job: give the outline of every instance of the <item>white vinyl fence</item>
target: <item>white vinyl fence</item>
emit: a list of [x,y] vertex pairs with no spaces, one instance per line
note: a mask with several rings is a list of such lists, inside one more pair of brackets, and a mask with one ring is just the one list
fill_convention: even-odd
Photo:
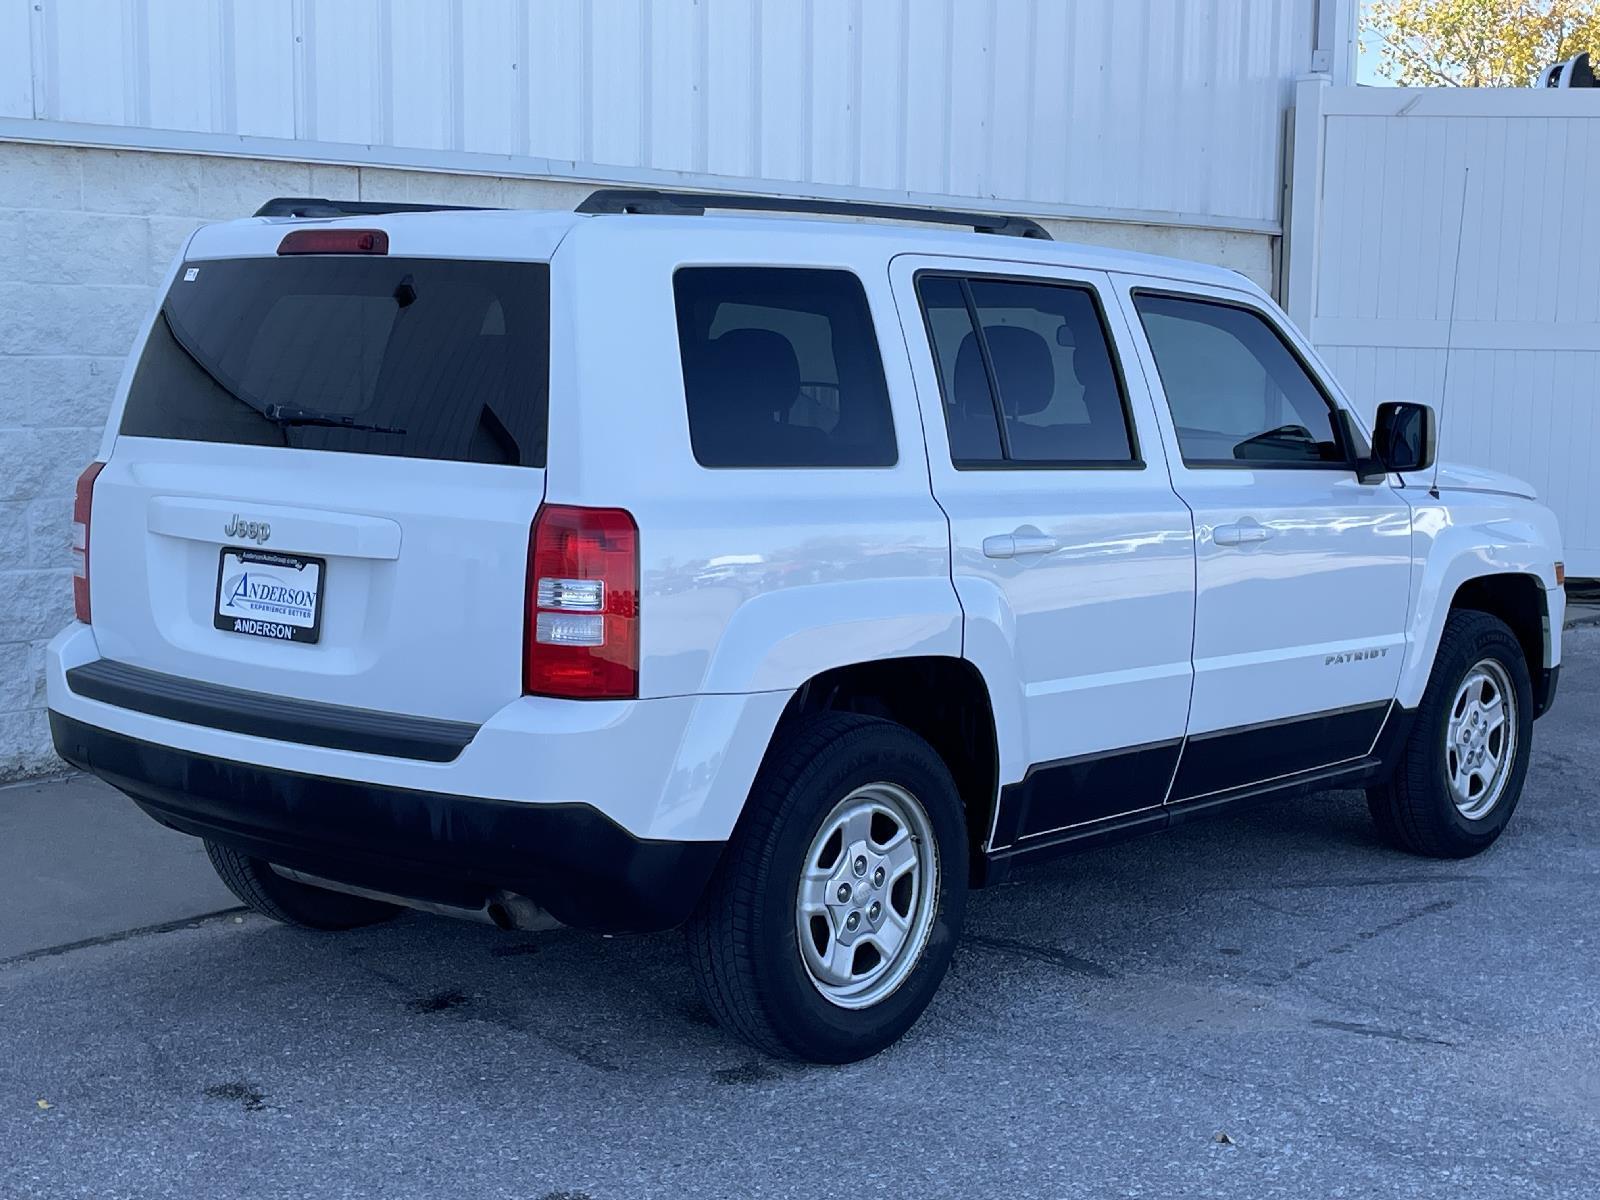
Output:
[[1441,457],[1505,471],[1531,482],[1562,520],[1569,575],[1600,578],[1600,415],[1600,90],[1354,88],[1309,79],[1298,84],[1285,262],[1287,307],[1367,415],[1384,399],[1413,399],[1442,405]]

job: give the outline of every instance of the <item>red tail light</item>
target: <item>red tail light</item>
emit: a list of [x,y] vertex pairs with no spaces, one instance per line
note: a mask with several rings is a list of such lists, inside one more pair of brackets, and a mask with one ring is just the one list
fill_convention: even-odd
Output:
[[89,536],[94,482],[105,464],[97,461],[88,465],[80,475],[76,483],[73,509],[72,548],[74,563],[73,592],[75,616],[77,620],[86,624],[91,622],[89,583]]
[[526,605],[524,688],[526,693],[578,699],[628,699],[638,695],[639,645],[639,550],[637,524],[625,510],[542,505],[531,529]]
[[294,231],[285,236],[277,250],[277,255],[318,254],[388,254],[388,234],[382,230],[331,228]]

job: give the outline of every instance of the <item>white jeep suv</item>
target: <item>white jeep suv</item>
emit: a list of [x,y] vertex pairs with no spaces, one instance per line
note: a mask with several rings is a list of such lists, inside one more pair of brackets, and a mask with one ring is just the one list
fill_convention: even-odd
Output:
[[[1382,835],[1415,854],[1468,856],[1497,839],[1523,787],[1534,723],[1555,693],[1564,602],[1557,522],[1517,480],[1432,463],[1433,413],[1422,405],[1384,404],[1369,428],[1270,298],[1231,271],[1055,242],[1025,219],[611,190],[568,212],[448,211],[290,199],[195,233],[171,271],[120,387],[99,457],[78,483],[77,621],[49,645],[48,700],[58,753],[123,790],[160,822],[204,839],[223,879],[251,907],[290,924],[341,929],[385,918],[403,904],[484,917],[504,926],[648,932],[682,925],[705,1002],[727,1027],[771,1053],[844,1062],[891,1044],[927,1006],[956,947],[967,894],[1024,863],[1290,790],[1363,787]],[[705,211],[789,206],[812,216],[705,215]]]

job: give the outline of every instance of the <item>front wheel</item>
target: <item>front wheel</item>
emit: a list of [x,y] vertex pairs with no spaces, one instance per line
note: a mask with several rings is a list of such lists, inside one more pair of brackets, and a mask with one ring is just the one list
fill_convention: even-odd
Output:
[[949,769],[926,742],[902,726],[876,718],[837,713],[808,718],[776,741],[753,787],[748,807],[705,898],[685,933],[701,997],[724,1027],[773,1055],[832,1063],[854,1061],[884,1050],[911,1026],[930,1002],[948,966],[963,920],[968,872],[964,811]]
[[1391,781],[1368,791],[1369,808],[1380,832],[1396,847],[1427,857],[1462,858],[1483,851],[1499,837],[1519,802],[1531,750],[1533,707],[1529,672],[1520,643],[1507,625],[1489,614],[1459,610],[1448,617],[1430,679]]

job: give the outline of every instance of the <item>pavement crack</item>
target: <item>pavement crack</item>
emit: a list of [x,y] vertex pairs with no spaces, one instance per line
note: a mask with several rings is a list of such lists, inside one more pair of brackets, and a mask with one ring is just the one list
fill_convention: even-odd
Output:
[[1083,977],[1102,979],[1114,979],[1114,973],[1099,964],[1057,948],[1018,940],[969,934],[964,937],[968,943],[992,950],[1046,963]]
[[1347,878],[1343,879],[1254,884],[1242,886],[1228,885],[1197,889],[1205,893],[1265,893],[1322,890],[1338,890],[1393,886],[1410,886],[1480,882],[1490,882],[1489,878],[1483,875],[1454,873],[1456,874],[1422,874]]
[[112,944],[144,936],[152,936],[200,926],[222,918],[236,916],[247,911],[244,907],[238,906],[173,921],[139,927],[114,933],[29,951],[0,960],[0,969],[3,969],[96,947]]
[[1316,1018],[1310,1021],[1311,1025],[1320,1028],[1411,1044],[1435,1045],[1454,1048],[1457,1044],[1450,1041],[1367,1025],[1355,1022]]
[[1359,932],[1352,938],[1331,947],[1322,954],[1305,957],[1296,961],[1291,971],[1283,975],[1279,982],[1320,963],[1326,957],[1349,954],[1361,944],[1398,930],[1422,918],[1449,910],[1458,903],[1453,899],[1440,899],[1410,910],[1395,918]]
[[1306,915],[1303,911],[1287,908],[1270,903],[1256,895],[1245,895],[1244,901],[1254,906],[1273,913],[1295,919],[1303,919]]
[[475,1011],[475,1019],[529,1037],[553,1049],[594,1070],[606,1073],[621,1071],[620,1065],[606,1057],[593,1043],[549,1030],[521,1011],[493,1002],[479,1006]]

